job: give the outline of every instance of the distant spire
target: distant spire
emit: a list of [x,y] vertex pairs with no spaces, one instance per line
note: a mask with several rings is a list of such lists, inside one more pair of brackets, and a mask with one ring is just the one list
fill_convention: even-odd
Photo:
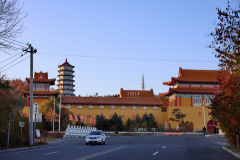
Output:
[[67,57],[65,61],[66,63],[67,61]]
[[145,90],[144,81],[144,75],[142,75],[142,90]]

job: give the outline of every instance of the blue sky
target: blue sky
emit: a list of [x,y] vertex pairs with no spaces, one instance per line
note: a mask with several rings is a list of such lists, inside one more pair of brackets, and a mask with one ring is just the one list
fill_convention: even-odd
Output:
[[[162,83],[170,80],[172,76],[177,77],[179,68],[188,69],[218,69],[218,60],[214,57],[213,50],[208,48],[213,38],[207,35],[215,29],[214,22],[218,22],[216,7],[223,9],[227,7],[227,0],[203,0],[199,1],[193,0],[172,0],[168,1],[156,0],[84,0],[70,0],[66,1],[60,0],[43,0],[39,1],[25,0],[23,10],[29,13],[24,20],[24,32],[17,40],[24,43],[30,43],[39,51],[34,56],[34,72],[49,72],[49,78],[54,78],[58,79],[58,65],[61,65],[67,57],[69,63],[75,66],[75,94],[83,96],[96,94],[96,92],[100,95],[115,94],[119,94],[121,88],[128,90],[141,90],[142,82],[142,74],[145,78],[145,89],[148,90],[152,88],[155,94],[167,92],[169,87],[162,84]],[[19,78],[24,79],[30,76],[30,59],[28,59],[3,72],[9,78]],[[1,60],[11,57],[11,55],[1,52]],[[0,64],[2,71],[14,64],[4,67],[9,61]],[[9,54],[15,54],[21,52],[20,51],[9,51]],[[230,3],[235,6],[236,1]],[[195,62],[197,61],[209,61],[207,62]],[[20,60],[29,55],[25,55]]]

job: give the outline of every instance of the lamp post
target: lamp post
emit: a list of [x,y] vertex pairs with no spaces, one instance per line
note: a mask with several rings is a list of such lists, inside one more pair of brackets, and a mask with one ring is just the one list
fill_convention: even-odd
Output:
[[202,109],[203,107],[204,119],[204,127],[205,125],[205,109],[203,105]]
[[53,120],[53,133],[54,131],[54,127],[55,115],[55,95],[54,97],[54,107]]
[[60,131],[60,124],[61,112],[61,107],[62,109],[61,102],[61,97],[62,99],[61,94],[60,92],[60,99],[59,112],[59,133]]

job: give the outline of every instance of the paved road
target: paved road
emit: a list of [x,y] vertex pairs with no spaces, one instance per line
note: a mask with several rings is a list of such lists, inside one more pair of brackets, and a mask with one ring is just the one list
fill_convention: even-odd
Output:
[[238,159],[222,149],[221,146],[226,144],[226,139],[222,137],[211,137],[189,136],[115,136],[111,137],[107,137],[107,145],[96,145],[86,146],[83,138],[71,138],[55,141],[51,143],[51,146],[43,146],[39,147],[6,151],[0,152],[0,159],[3,160],[51,160],[55,159],[60,160],[111,160],[154,160],[235,160]]

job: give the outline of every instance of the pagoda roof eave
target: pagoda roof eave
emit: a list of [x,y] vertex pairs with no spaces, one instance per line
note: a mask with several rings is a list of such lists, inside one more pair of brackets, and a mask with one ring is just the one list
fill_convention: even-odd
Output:
[[[33,96],[39,95],[44,96],[55,96],[53,95],[57,96],[59,93],[59,91],[46,91],[42,90],[44,91],[38,90],[34,90],[33,92]],[[26,96],[30,95],[30,91],[27,91],[23,90],[22,93],[24,97],[28,97]]]
[[195,94],[199,93],[197,94],[214,94],[218,92],[219,90],[219,88],[169,88],[169,91],[165,93],[159,93],[159,96],[170,96],[175,93],[184,93]]
[[[55,83],[56,79],[33,79],[33,83],[50,83],[51,85],[55,85]],[[30,82],[30,78],[26,78],[26,81],[29,82]]]

